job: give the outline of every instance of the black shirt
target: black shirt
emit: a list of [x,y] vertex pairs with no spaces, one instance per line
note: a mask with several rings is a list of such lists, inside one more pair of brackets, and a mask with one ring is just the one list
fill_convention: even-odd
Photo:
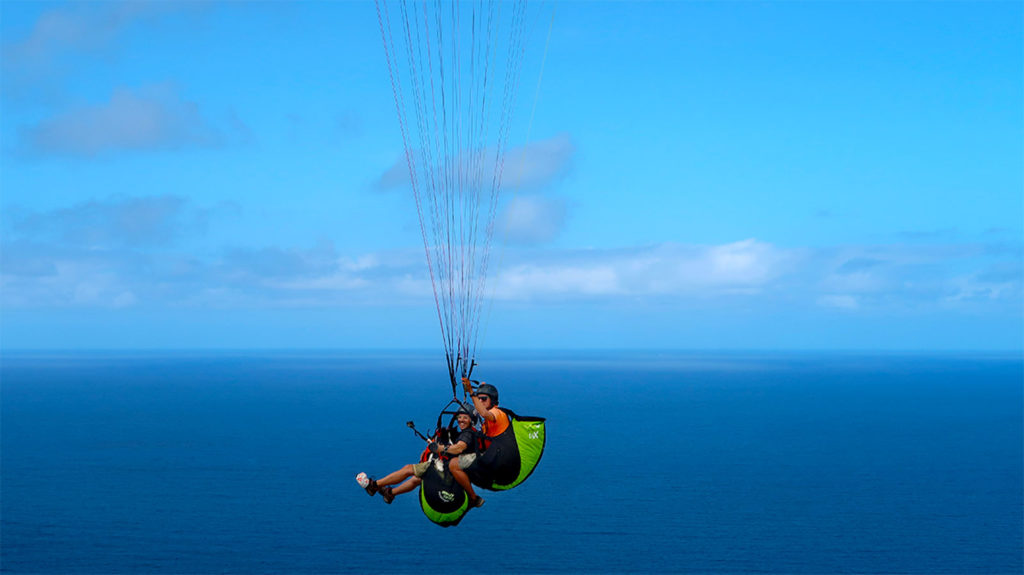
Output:
[[477,446],[476,433],[472,428],[468,428],[467,430],[461,431],[453,443],[454,445],[460,441],[465,443],[467,447],[461,454],[466,454],[475,453]]

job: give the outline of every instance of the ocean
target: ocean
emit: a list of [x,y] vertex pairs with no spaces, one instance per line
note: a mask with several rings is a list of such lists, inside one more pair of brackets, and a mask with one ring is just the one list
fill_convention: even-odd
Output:
[[439,528],[423,517],[415,494],[399,496],[391,506],[359,489],[353,477],[362,470],[378,477],[418,458],[423,446],[404,423],[429,429],[452,393],[442,355],[422,352],[237,352],[6,352],[0,363],[0,571],[7,573],[397,573],[490,571],[522,573],[606,572],[665,573],[1022,573],[1024,364],[1019,354],[928,354],[639,352],[498,352],[482,355],[475,375],[499,387],[502,404],[521,414],[547,417],[547,449],[534,475],[510,492],[482,492],[488,501],[453,528]]

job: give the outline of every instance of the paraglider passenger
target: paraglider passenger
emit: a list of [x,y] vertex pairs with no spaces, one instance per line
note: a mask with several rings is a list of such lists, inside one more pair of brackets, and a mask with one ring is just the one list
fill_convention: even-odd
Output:
[[[482,432],[485,437],[496,437],[505,431],[510,425],[510,418],[502,409],[498,408],[498,391],[495,386],[484,383],[480,385],[474,394],[470,379],[463,378],[462,383],[466,392],[472,395],[474,405],[478,414],[482,419]],[[470,507],[478,507],[484,504],[483,498],[477,496],[466,470],[470,469],[476,462],[477,454],[473,453],[452,459],[449,464],[449,468],[459,485],[463,487],[470,498]],[[485,449],[488,442],[485,438]]]
[[[357,474],[357,481],[371,496],[379,492],[387,505],[391,503],[395,496],[414,490],[422,481],[422,477],[432,463],[429,459],[415,464],[408,464],[378,480],[369,477],[364,473]],[[434,442],[429,443],[428,450],[438,456],[451,456],[475,452],[476,440],[473,426],[476,418],[466,410],[460,409],[457,418],[459,434],[454,443],[443,447]]]
[[447,456],[452,456],[456,455],[460,456],[475,454],[477,445],[477,433],[474,427],[477,422],[477,416],[463,407],[457,411],[457,420],[459,428],[459,433],[454,442],[447,448],[441,449],[440,455]]

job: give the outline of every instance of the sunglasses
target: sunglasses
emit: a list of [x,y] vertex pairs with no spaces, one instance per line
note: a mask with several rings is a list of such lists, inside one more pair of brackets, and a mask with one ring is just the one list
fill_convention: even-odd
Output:
[[481,400],[485,400],[485,399],[489,400],[490,398],[490,396],[485,394],[480,394],[476,395],[476,397]]

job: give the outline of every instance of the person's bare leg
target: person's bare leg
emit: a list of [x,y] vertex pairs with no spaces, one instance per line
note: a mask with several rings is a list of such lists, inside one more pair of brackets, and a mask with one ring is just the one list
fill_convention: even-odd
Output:
[[400,494],[406,493],[413,490],[420,485],[422,479],[417,477],[413,477],[408,480],[392,488],[392,494],[396,496]]
[[476,498],[477,496],[468,476],[465,471],[460,469],[458,458],[452,458],[449,463],[449,468],[458,484],[465,490],[471,500]]
[[377,485],[380,487],[397,484],[414,475],[412,464],[407,464],[398,470],[387,475],[380,479],[376,480]]

